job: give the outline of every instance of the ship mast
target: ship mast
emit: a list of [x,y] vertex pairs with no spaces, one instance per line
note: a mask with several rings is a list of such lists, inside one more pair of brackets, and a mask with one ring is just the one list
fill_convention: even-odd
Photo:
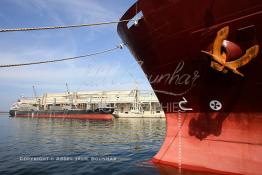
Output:
[[32,86],[33,90],[33,96],[34,94],[35,103],[37,106],[37,107],[39,111],[40,105],[40,101],[38,99],[35,86],[34,85]]
[[69,99],[70,104],[70,108],[72,108],[73,104],[73,99],[70,93],[69,87],[67,82],[66,84],[67,92]]
[[134,98],[133,109],[135,112],[140,112],[140,106],[138,96],[139,96],[139,92],[138,88],[139,84],[138,82],[131,72],[129,72],[130,75],[134,82],[135,86],[134,91],[133,89],[134,94]]
[[35,86],[33,84],[32,88],[33,86],[33,94],[35,99],[37,99],[37,96]]

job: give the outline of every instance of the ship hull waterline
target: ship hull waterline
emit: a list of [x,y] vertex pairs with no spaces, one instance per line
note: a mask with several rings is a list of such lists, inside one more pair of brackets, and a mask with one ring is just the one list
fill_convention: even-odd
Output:
[[[167,125],[166,137],[162,146],[158,154],[151,160],[155,163],[161,163],[179,168],[179,163],[181,163],[181,168],[204,172],[209,172],[221,174],[259,174],[261,169],[261,159],[262,151],[261,146],[262,138],[260,134],[262,133],[262,113],[253,114],[239,113],[230,113],[226,120],[222,122],[214,118],[208,121],[204,120],[200,122],[195,122],[200,114],[198,113],[166,113]],[[210,137],[203,139],[192,139],[192,137],[196,137],[201,132],[205,132],[209,131]],[[178,115],[181,115],[181,130],[179,130],[179,119]],[[182,137],[180,141],[179,136],[179,132],[181,132]],[[182,149],[179,156],[179,146]],[[250,171],[246,172],[247,167]],[[218,114],[210,114],[215,116]],[[194,125],[194,122],[199,124]],[[235,173],[237,172],[244,172],[242,173]],[[242,159],[238,157],[244,157]]]
[[115,111],[111,109],[110,110],[106,109],[103,110],[98,110],[94,111],[88,110],[65,110],[51,111],[47,110],[41,111],[24,111],[10,110],[9,113],[11,117],[15,117],[32,118],[51,118],[70,119],[79,119],[98,120],[111,120],[113,119],[113,115],[111,114]]
[[42,114],[40,115],[36,114],[32,114],[28,113],[30,114],[21,114],[15,115],[15,117],[28,118],[53,118],[70,119],[80,119],[97,120],[112,120],[113,118],[112,114],[73,114],[69,115],[53,114]]

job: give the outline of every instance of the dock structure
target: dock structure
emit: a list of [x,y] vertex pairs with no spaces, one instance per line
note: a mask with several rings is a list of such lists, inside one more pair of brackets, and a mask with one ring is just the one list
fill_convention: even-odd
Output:
[[114,115],[117,117],[164,117],[164,114],[157,98],[153,91],[141,91],[134,89],[135,90],[123,91],[87,91],[75,92],[53,93],[46,93],[41,96],[29,97],[23,97],[20,99],[20,103],[34,106],[40,110],[51,110],[72,108],[85,110],[94,109],[107,106],[110,107],[114,107],[115,109]]

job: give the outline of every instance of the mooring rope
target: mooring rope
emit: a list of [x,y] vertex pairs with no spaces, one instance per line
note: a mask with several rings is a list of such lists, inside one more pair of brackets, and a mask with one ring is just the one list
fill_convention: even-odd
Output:
[[89,57],[102,54],[109,52],[111,52],[118,49],[122,49],[124,46],[124,44],[121,44],[113,48],[105,50],[102,51],[89,54],[83,55],[72,57],[65,58],[61,59],[53,59],[42,61],[31,62],[23,63],[12,64],[0,65],[0,68],[13,67],[25,66],[32,65],[42,64],[51,63],[60,62],[65,61],[78,59],[82,58]]
[[[73,28],[84,27],[88,27],[95,26],[113,24],[126,22],[133,21],[135,20],[130,19],[129,20],[125,20],[106,22],[97,23],[87,24],[72,25],[62,26],[53,26],[41,27],[23,28],[4,29],[0,29],[0,33],[9,32],[29,31],[42,30],[47,30],[62,29]],[[32,62],[24,63],[12,64],[0,65],[0,68],[9,67],[27,66],[29,65],[44,64],[49,63],[60,62],[64,61],[73,60],[81,58],[93,56],[97,55],[102,54],[113,51],[117,49],[122,49],[124,45],[125,44],[121,44],[113,48],[98,52],[90,54],[83,55],[74,57],[70,57],[61,59],[53,59],[49,60]]]
[[0,29],[0,31],[1,33],[6,32],[11,32],[28,31],[42,30],[46,30],[63,29],[74,28],[85,27],[89,27],[103,25],[115,24],[120,23],[132,21],[136,21],[132,19],[127,19],[129,20],[112,21],[108,22],[104,22],[88,24],[71,25],[63,26],[53,26],[39,27],[23,28],[15,28],[11,29],[13,28],[7,29]]

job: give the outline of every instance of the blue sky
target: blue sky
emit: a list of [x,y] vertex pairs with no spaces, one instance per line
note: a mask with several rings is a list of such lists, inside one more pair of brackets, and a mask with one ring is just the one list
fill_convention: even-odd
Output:
[[[33,96],[32,86],[35,85],[38,95],[48,92],[62,92],[66,91],[65,83],[68,83],[71,91],[96,90],[127,90],[135,87],[136,80],[140,89],[147,90],[151,88],[140,68],[127,48],[121,50],[117,50],[111,53],[79,60],[40,65],[0,69],[0,110],[8,110],[10,105],[18,99],[21,95],[28,96]],[[0,33],[0,64],[12,64],[25,62],[45,60],[55,58],[62,58],[86,54],[112,48],[121,43],[121,40],[118,35],[116,29],[116,25],[107,25],[94,27],[73,29],[9,33]],[[8,28],[63,25],[89,23],[93,23],[118,20],[122,15],[136,0],[22,0],[1,0],[0,5],[0,28]]]

